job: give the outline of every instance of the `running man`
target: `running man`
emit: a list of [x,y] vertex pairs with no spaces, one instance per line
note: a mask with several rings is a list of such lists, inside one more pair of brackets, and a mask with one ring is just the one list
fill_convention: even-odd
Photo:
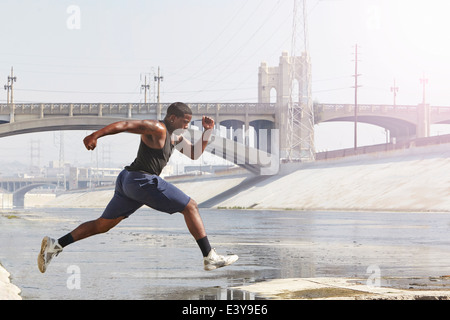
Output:
[[180,152],[195,160],[204,152],[214,126],[214,120],[203,115],[202,124],[204,131],[200,140],[193,144],[182,136],[171,137],[176,130],[183,130],[187,128],[192,118],[192,111],[185,103],[177,102],[170,105],[163,121],[151,120],[132,120],[115,122],[91,134],[84,139],[85,147],[89,150],[94,150],[97,145],[97,140],[104,136],[127,132],[142,135],[136,159],[120,173],[117,179],[114,196],[98,219],[83,223],[71,232],[56,240],[47,236],[43,238],[40,252],[38,256],[38,269],[44,273],[53,257],[57,255],[68,245],[85,238],[108,231],[144,205],[160,211],[172,214],[178,212],[182,213],[189,231],[196,241],[203,255],[204,267],[207,271],[230,265],[238,260],[238,255],[221,256],[216,253],[215,249],[211,248],[196,202],[172,184],[162,179],[159,175],[169,160],[175,145]]

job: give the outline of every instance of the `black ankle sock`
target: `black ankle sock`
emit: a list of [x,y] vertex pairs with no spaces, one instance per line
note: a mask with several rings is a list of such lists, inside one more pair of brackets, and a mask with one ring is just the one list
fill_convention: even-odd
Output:
[[58,242],[63,248],[68,245],[74,242],[74,240],[70,232],[64,236],[58,239]]
[[211,250],[211,246],[207,237],[206,235],[205,237],[198,240],[197,239],[197,244],[198,244],[201,250],[204,257],[208,256],[208,255]]

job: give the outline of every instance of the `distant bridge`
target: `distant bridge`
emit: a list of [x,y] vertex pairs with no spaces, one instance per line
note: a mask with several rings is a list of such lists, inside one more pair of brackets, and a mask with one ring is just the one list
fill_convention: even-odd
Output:
[[[37,131],[52,130],[67,130],[100,127],[115,118],[128,119],[161,119],[170,104],[166,103],[159,104],[155,103],[27,103],[23,104],[0,104],[0,124],[11,123],[10,127],[0,125],[0,137],[28,132],[33,129]],[[434,124],[450,123],[450,107],[446,106],[414,105],[400,105],[358,104],[357,117],[358,122],[376,125],[389,130],[391,137],[396,137],[397,141],[428,137],[430,126]],[[193,121],[199,121],[204,114],[213,117],[218,125],[228,128],[248,130],[251,125],[258,133],[258,129],[279,129],[283,124],[280,105],[273,103],[189,103],[193,113]],[[314,108],[316,124],[323,122],[338,121],[354,121],[354,104],[316,104]],[[54,118],[74,118],[66,121]],[[32,123],[34,121],[43,121],[41,125]],[[234,136],[234,141],[244,138]]]
[[[0,123],[9,123],[36,120],[41,120],[59,117],[90,117],[99,118],[156,119],[163,119],[170,104],[166,103],[156,104],[158,103],[26,103],[24,104],[0,104]],[[244,124],[247,130],[250,125],[256,128],[272,129],[275,122],[275,104],[247,103],[193,103],[189,105],[193,113],[193,121],[201,120],[202,115],[207,115],[213,117],[217,123],[228,128],[241,128]],[[8,130],[1,130],[0,135],[6,137]],[[66,130],[62,128],[59,130]]]
[[[25,133],[60,130],[96,130],[115,121],[126,119],[161,119],[170,104],[165,103],[25,103],[23,104],[0,104],[0,137]],[[276,103],[188,103],[193,112],[193,123],[199,122],[204,114],[213,117],[216,122],[216,128],[223,126],[229,129],[222,138],[229,139],[238,143],[234,148],[240,148],[239,143],[245,145],[246,153],[253,152],[248,150],[249,140],[248,134],[250,126],[255,129],[255,149],[261,149],[270,153],[272,144],[283,148],[284,136],[279,136],[279,140],[270,136],[273,130],[280,130],[281,134],[285,133],[286,120],[281,112],[286,108],[282,108]],[[395,138],[396,142],[407,141],[413,139],[429,137],[431,124],[450,123],[450,107],[433,106],[420,104],[416,106],[406,105],[387,105],[359,104],[357,111],[357,122],[367,123],[379,126],[389,130],[391,139]],[[315,104],[314,109],[315,123],[338,121],[355,121],[355,108],[353,104]],[[261,168],[258,163],[250,165],[239,163],[238,164],[254,172]],[[260,132],[268,133],[266,139],[261,139]],[[227,157],[230,158],[230,145],[228,145]],[[216,129],[215,134],[220,135],[220,131]],[[236,156],[233,161],[237,163]],[[222,141],[225,146],[227,141]]]
[[[45,186],[50,186],[55,188],[59,187],[63,190],[69,189],[68,186],[70,182],[69,178],[65,181],[61,178],[55,177],[50,178],[40,177],[27,178],[13,177],[0,178],[0,192],[13,193],[13,207],[23,207],[25,194],[33,189]],[[84,178],[78,176],[76,180],[77,188],[86,188],[92,183],[112,185],[116,181],[116,176],[98,176],[100,177]],[[68,185],[64,186],[64,181]]]
[[[45,131],[66,130],[97,130],[115,121],[131,119],[156,119],[165,114],[170,104],[165,103],[161,104],[105,103],[42,103],[40,104],[18,104],[12,105],[0,104],[0,138],[13,135]],[[273,140],[275,146],[277,141],[276,136],[272,137],[274,118],[274,105],[251,103],[243,104],[237,103],[235,104],[189,104],[193,112],[193,123],[200,121],[203,115],[209,115],[215,119],[217,126],[221,125],[233,129],[228,132],[226,137],[213,136],[207,150],[257,174],[270,174],[279,160],[271,157],[270,150]],[[256,148],[248,147],[245,134],[250,126],[256,127],[258,135],[260,129],[266,129],[267,137],[256,136]],[[191,130],[191,136],[195,136],[195,132]],[[272,159],[269,164],[267,159]],[[219,135],[219,130],[215,131]]]
[[[29,103],[27,104],[0,104],[0,137],[32,132],[62,130],[96,130],[115,121],[126,119],[161,119],[170,104],[165,103]],[[216,122],[216,128],[223,126],[229,129],[223,139],[229,139],[237,144],[233,147],[224,140],[221,142],[224,148],[221,153],[226,155],[227,159],[233,158],[234,162],[254,172],[265,166],[258,160],[254,163],[238,163],[237,156],[230,157],[231,149],[238,150],[243,144],[247,154],[254,154],[256,150],[250,150],[248,133],[250,127],[254,127],[256,134],[255,149],[271,152],[271,147],[283,144],[283,135],[276,139],[270,135],[275,130],[283,131],[286,122],[281,113],[282,108],[278,104],[264,103],[189,103],[193,113],[193,123],[200,121],[202,115],[208,115],[214,118]],[[385,105],[359,104],[357,111],[357,121],[377,125],[390,131],[391,139],[395,138],[397,142],[426,137],[430,137],[430,128],[432,124],[450,123],[450,107],[439,107],[420,104],[416,106],[398,105],[399,106]],[[355,108],[353,104],[316,104],[314,107],[315,123],[338,121],[355,121]],[[268,133],[266,139],[261,139],[260,132]],[[215,134],[220,134],[218,129]]]
[[[387,105],[359,104],[357,111],[357,121],[363,123],[373,124],[389,130],[391,139],[395,137],[397,141],[406,141],[419,138],[425,138],[430,136],[430,129],[432,124],[450,124],[450,107],[444,106],[433,106],[420,104],[416,106],[406,105]],[[336,121],[355,121],[355,107],[351,104],[317,104],[315,109],[316,123]]]

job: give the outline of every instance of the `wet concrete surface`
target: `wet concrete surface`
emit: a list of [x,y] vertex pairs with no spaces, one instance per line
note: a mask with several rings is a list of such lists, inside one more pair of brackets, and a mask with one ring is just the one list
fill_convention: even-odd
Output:
[[0,262],[11,274],[11,281],[22,289],[22,298],[27,299],[226,299],[259,299],[258,294],[235,288],[275,279],[328,277],[356,278],[363,283],[377,278],[380,285],[409,289],[447,289],[450,284],[450,252],[449,241],[450,215],[445,213],[385,212],[319,212],[252,210],[202,210],[201,212],[211,243],[220,254],[235,253],[241,257],[233,266],[209,272],[203,271],[200,250],[187,230],[182,216],[178,214],[171,216],[148,209],[141,209],[108,233],[84,240],[67,247],[51,264],[45,275],[39,272],[35,263],[42,236],[48,235],[56,238],[70,231],[80,223],[99,217],[101,209],[65,210],[33,210],[6,212],[0,214]]

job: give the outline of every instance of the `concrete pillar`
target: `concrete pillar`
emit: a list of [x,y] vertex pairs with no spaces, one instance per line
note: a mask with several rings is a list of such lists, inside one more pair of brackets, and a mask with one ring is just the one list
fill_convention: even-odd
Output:
[[15,121],[15,105],[13,104],[8,105],[10,106],[10,123],[14,123]]
[[430,111],[430,105],[428,104],[419,104],[417,108],[417,125],[416,134],[417,138],[422,138],[431,136],[430,135],[431,118]]
[[13,207],[13,194],[11,193],[0,193],[0,208],[3,209],[12,209]]
[[129,104],[128,105],[127,118],[132,118],[132,105],[131,103]]
[[220,104],[216,104],[215,117],[215,129],[216,129],[218,133],[220,129],[220,121],[219,114]]
[[246,105],[245,109],[245,113],[244,130],[244,144],[248,146],[249,144],[249,126],[250,128],[249,122],[249,118],[248,105]]

